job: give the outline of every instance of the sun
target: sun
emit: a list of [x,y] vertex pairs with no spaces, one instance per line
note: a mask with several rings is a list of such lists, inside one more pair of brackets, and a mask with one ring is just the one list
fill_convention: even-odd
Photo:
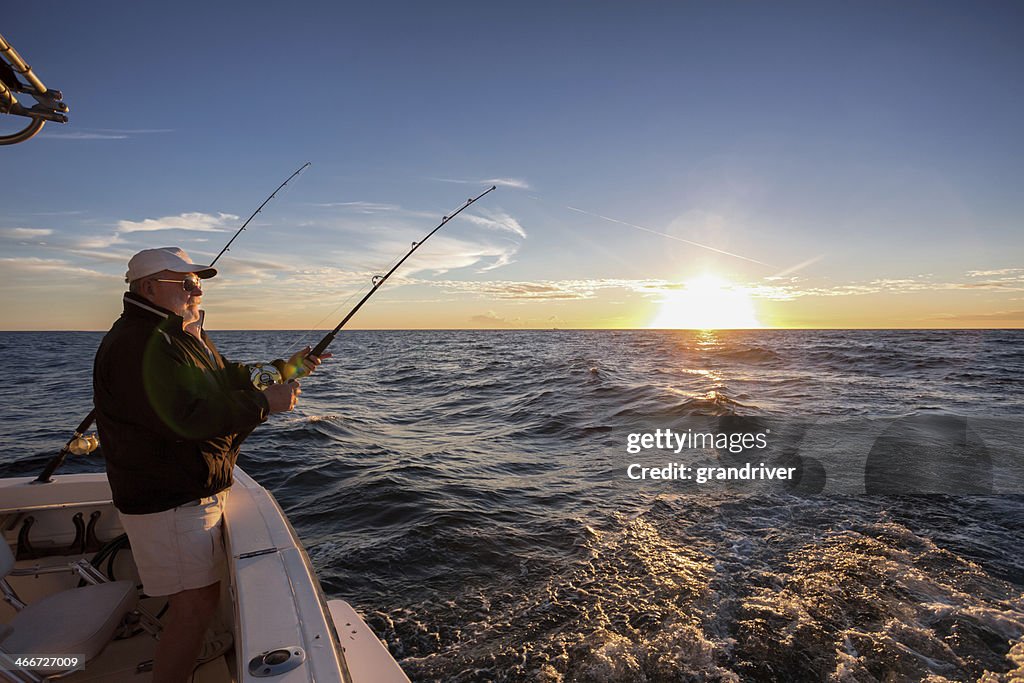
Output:
[[659,313],[648,327],[659,329],[748,329],[760,327],[750,295],[744,288],[732,284],[714,275],[704,275],[684,283],[684,289],[673,291],[663,300]]

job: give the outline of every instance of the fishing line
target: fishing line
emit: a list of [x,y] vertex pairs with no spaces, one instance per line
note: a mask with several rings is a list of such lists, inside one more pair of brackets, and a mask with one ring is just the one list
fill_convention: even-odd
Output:
[[[308,329],[300,334],[299,338],[285,348],[291,348],[305,346],[305,343],[312,333],[320,330],[319,326],[327,319],[333,319],[336,313],[344,307],[351,300],[365,291],[369,287],[368,283],[364,282],[363,284],[315,323]],[[384,267],[390,269],[402,256],[396,256]]]
[[[333,341],[344,326],[360,309],[369,299],[408,258],[433,235],[467,208],[486,195],[495,190],[497,186],[493,186],[478,195],[467,200],[458,209],[442,218],[441,222],[421,239],[412,243],[411,248],[383,275],[372,276],[370,289],[363,297],[330,332],[321,339],[318,343],[306,356],[319,357]],[[300,378],[308,374],[301,358],[296,364],[280,361],[269,364],[258,364],[252,367],[250,378],[256,388],[265,389],[271,385]]]
[[[300,347],[305,345],[306,341],[313,332],[319,331],[319,326],[326,320],[333,317],[340,310],[352,299],[366,290],[368,285],[364,282],[360,287],[342,301],[304,332],[300,333],[299,337],[286,348]],[[394,258],[384,266],[389,271],[399,259],[404,258],[401,255]],[[448,216],[444,216],[443,221],[448,221],[469,204]],[[470,203],[480,198],[478,197],[473,199]],[[413,241],[412,245],[415,247],[417,243]],[[486,192],[479,196],[481,197],[488,192]]]

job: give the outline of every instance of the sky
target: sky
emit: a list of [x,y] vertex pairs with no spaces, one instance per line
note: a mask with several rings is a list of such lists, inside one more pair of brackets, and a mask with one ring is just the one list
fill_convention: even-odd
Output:
[[[498,187],[425,243],[350,322],[351,328],[627,328],[670,327],[923,328],[1024,327],[1024,5],[1013,2],[612,2],[426,3],[100,2],[11,5],[0,30],[48,87],[63,90],[71,122],[47,125],[32,141],[0,148],[0,270],[8,287],[0,305],[0,330],[106,330],[120,312],[126,262],[138,249],[180,245],[198,262],[208,262],[272,190],[307,160],[311,165],[266,206],[217,265],[221,273],[203,289],[211,329],[304,329],[332,327],[369,285],[447,214],[494,183]],[[16,130],[23,120],[0,115],[0,134]]]

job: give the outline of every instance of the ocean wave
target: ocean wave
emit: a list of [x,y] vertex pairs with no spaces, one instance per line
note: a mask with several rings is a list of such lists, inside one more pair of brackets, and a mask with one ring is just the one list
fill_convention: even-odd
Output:
[[688,399],[677,405],[673,410],[676,414],[691,416],[726,416],[737,415],[740,411],[750,407],[732,398],[722,391],[712,390],[701,396]]
[[[603,681],[902,679],[994,680],[1019,666],[1022,612],[1024,500],[1018,496],[749,496],[754,487],[679,487],[673,482],[629,482],[625,477],[627,435],[669,427],[736,433],[772,428],[771,445],[789,459],[795,450],[827,471],[827,490],[864,491],[867,458],[879,437],[920,441],[918,432],[885,433],[901,419],[918,426],[967,420],[991,449],[994,490],[1020,491],[1019,469],[1023,332],[758,331],[693,333],[684,331],[436,332],[354,332],[338,339],[338,355],[305,382],[297,411],[273,416],[247,439],[239,463],[277,497],[308,549],[326,592],[356,604],[415,680]],[[32,381],[1,397],[5,473],[36,474],[63,444],[90,405],[89,370],[99,335],[0,335],[12,357],[62,356],[63,370],[45,361]],[[230,359],[260,358],[294,338],[294,332],[226,332],[213,335]],[[102,470],[102,459],[76,457],[62,471]],[[728,466],[746,456],[702,453]],[[946,454],[937,440],[924,453]]]
[[781,360],[781,356],[775,351],[769,349],[758,347],[749,347],[751,348],[733,349],[722,349],[715,352],[715,356],[718,358],[747,363],[773,363]]

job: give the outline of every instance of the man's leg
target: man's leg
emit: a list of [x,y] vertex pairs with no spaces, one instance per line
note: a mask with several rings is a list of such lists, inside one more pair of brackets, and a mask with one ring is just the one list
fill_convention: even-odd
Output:
[[220,585],[225,562],[222,529],[223,510],[226,492],[205,498],[162,512],[143,515],[121,515],[122,523],[131,540],[133,554],[145,591],[152,596],[168,596],[169,608],[154,658],[153,681],[157,683],[182,683],[188,679],[195,665],[206,631],[219,604]]
[[152,683],[182,683],[188,680],[196,664],[204,636],[219,603],[220,582],[205,587],[181,591],[169,597],[169,609],[155,654]]

